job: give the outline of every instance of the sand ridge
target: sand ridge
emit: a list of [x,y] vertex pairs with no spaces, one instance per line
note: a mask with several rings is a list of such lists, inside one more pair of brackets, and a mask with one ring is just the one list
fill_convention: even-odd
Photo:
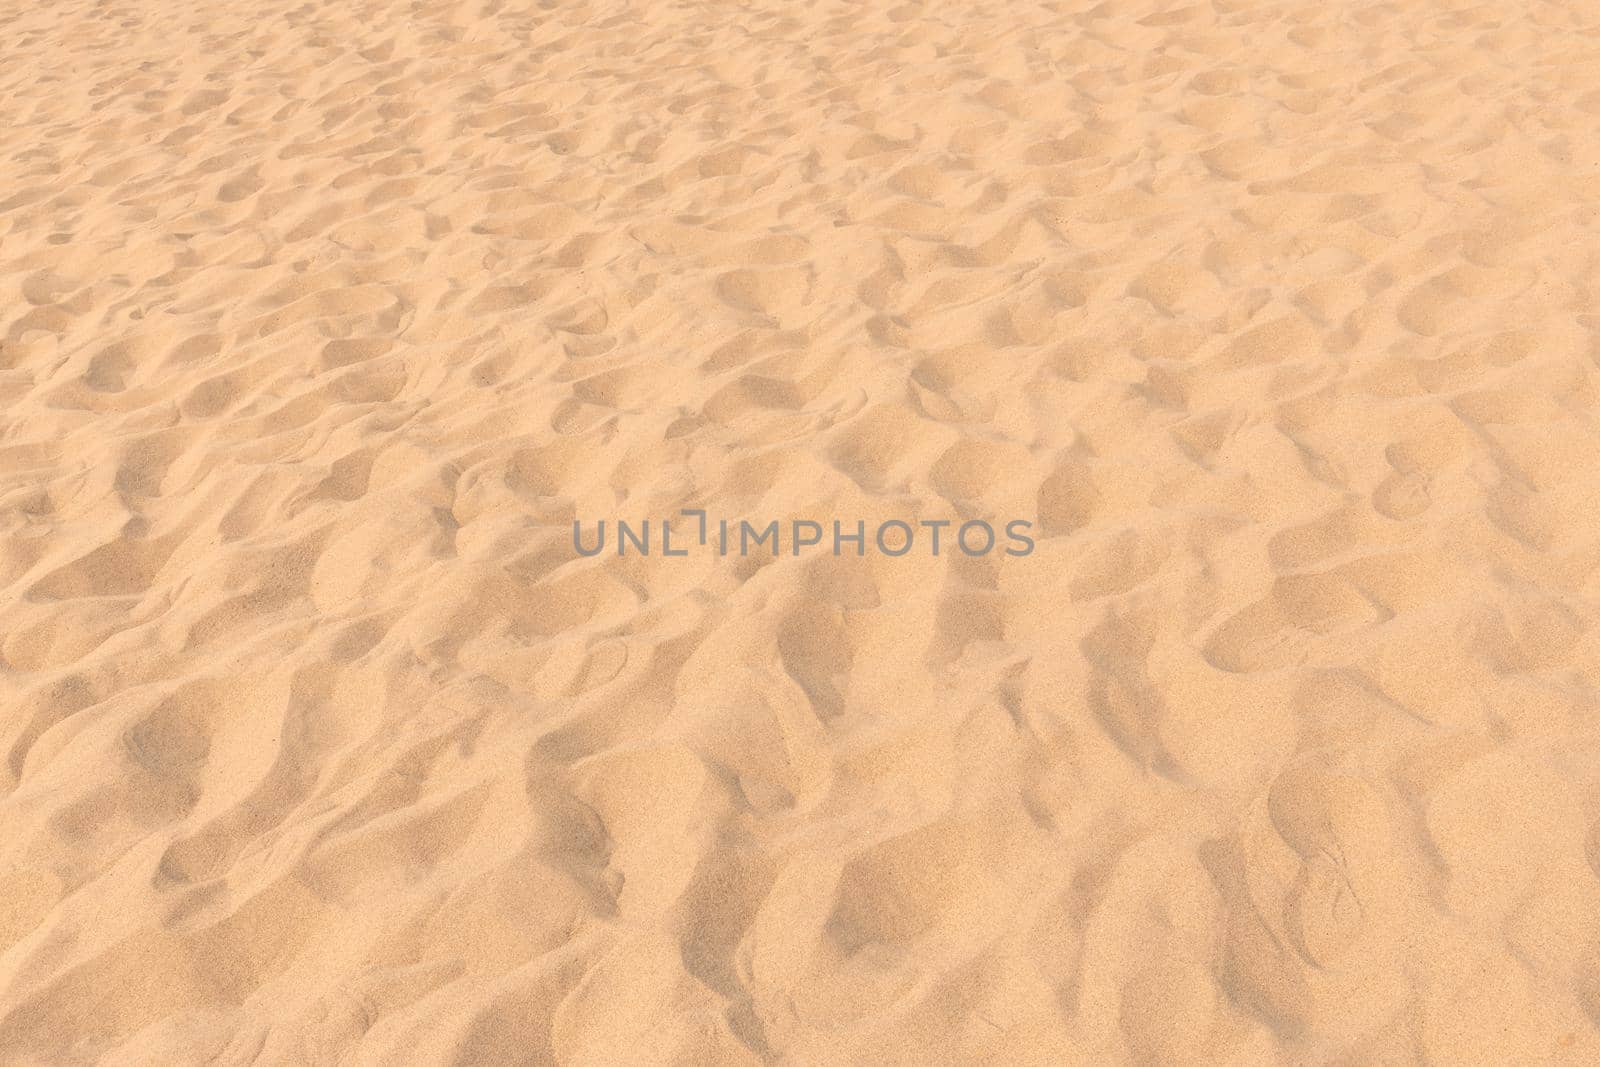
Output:
[[[1577,1064],[1600,1061],[1600,577],[1600,302],[1600,14],[1576,2],[1234,0],[1022,3],[381,2],[0,2],[0,1064],[890,1063]],[[687,507],[759,521],[1033,521],[1030,555],[579,556],[572,522],[658,519]]]

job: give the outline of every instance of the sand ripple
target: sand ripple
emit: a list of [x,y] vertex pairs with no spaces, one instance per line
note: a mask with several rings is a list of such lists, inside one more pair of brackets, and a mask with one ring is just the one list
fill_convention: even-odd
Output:
[[[1581,2],[1247,0],[926,4],[96,2],[0,4],[0,1062],[11,1064],[1009,1063],[1524,1064],[1600,1062],[1600,395],[1600,22]],[[660,517],[689,506],[736,518],[1034,520],[1032,556],[575,557],[573,519]]]

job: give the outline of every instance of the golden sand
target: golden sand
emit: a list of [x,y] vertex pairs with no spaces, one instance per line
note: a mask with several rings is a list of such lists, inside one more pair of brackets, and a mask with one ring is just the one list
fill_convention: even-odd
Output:
[[[1059,0],[1050,3],[258,2],[0,2],[0,1065],[986,1064],[1493,1065],[1600,1063],[1600,8],[1580,0]],[[688,507],[740,522],[1031,521],[1033,552],[577,553],[572,523],[662,521]]]

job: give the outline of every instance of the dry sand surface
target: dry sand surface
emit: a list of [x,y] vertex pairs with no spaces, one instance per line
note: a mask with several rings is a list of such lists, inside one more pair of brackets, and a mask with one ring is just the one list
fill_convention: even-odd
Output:
[[[1057,0],[1045,3],[623,2],[0,2],[0,1065],[1291,1064],[1597,1064],[1600,1047],[1600,8],[1588,0]],[[688,507],[734,520],[1033,522],[1030,555],[814,550],[580,555],[572,523],[660,520]]]

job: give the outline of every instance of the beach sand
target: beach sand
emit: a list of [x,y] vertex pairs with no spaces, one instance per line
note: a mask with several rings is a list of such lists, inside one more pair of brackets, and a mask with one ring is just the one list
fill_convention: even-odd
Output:
[[[1426,1065],[1600,1063],[1600,10],[1575,0],[640,3],[0,1],[0,1065],[1029,1064]],[[1032,552],[792,550],[579,553],[572,526],[683,519],[683,508],[739,523],[1031,523]]]

